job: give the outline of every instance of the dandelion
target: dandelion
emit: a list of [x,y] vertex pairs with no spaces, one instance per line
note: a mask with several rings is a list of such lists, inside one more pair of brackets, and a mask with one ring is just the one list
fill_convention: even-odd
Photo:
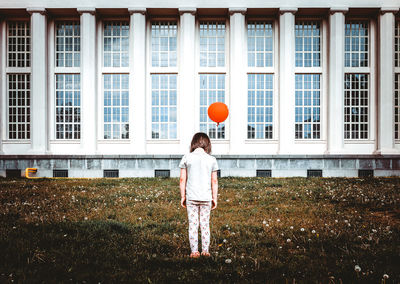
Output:
[[303,228],[299,229],[303,232],[306,230]]
[[265,225],[266,224],[266,220],[263,220],[263,224]]
[[225,263],[229,264],[233,261],[231,259],[227,259],[226,258]]
[[354,269],[356,272],[360,272],[361,270],[360,266],[359,265],[355,265]]
[[314,230],[312,230],[312,234],[315,234],[317,232]]
[[282,249],[282,246],[277,247],[280,249]]
[[266,227],[269,227],[269,224],[266,224]]
[[279,218],[275,221],[280,222],[280,219]]
[[289,237],[287,240],[287,243],[290,243],[291,241],[291,239]]
[[228,241],[225,239],[224,238],[223,243],[226,243]]
[[384,274],[383,277],[383,279],[388,279],[389,277],[389,275],[388,274]]
[[293,230],[294,227],[293,226],[289,226],[291,227],[289,228]]
[[375,233],[378,231],[376,229],[372,229],[372,232]]
[[88,220],[88,216],[87,218],[85,215],[84,220]]

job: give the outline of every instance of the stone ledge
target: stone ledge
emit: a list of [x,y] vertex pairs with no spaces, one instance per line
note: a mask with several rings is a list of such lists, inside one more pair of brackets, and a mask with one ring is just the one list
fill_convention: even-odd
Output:
[[[138,159],[178,159],[182,158],[183,154],[158,155],[142,154],[135,154],[131,155],[0,155],[0,160],[19,159]],[[400,159],[400,155],[356,155],[352,154],[350,155],[346,154],[340,155],[336,154],[332,155],[323,154],[325,155],[228,155],[224,155],[219,154],[215,155],[211,155],[218,159]]]

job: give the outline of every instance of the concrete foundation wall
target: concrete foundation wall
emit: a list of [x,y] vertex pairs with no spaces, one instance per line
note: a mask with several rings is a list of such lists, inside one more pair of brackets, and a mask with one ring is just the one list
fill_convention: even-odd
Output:
[[[322,177],[358,177],[358,170],[374,170],[374,176],[400,176],[400,156],[364,156],[360,155],[348,156],[311,156],[305,155],[289,156],[278,155],[274,156],[234,155],[215,155],[219,165],[221,177],[230,176],[238,176],[247,177],[256,176],[256,170],[271,170],[271,177],[278,177],[307,176],[307,170],[322,170]],[[155,177],[155,170],[170,170],[170,177],[178,177],[180,172],[178,166],[182,155],[142,155],[120,156],[80,156],[73,155],[69,156],[0,156],[0,176],[6,177],[7,170],[21,170],[21,175],[25,176],[25,168],[37,168],[37,173],[31,175],[38,177],[53,177],[53,170],[68,170],[68,177],[103,177],[103,170],[119,170],[119,177]]]

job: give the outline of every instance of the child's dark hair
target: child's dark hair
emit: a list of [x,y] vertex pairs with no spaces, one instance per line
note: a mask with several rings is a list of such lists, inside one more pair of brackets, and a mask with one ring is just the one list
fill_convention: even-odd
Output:
[[192,139],[190,148],[190,152],[193,152],[196,148],[200,147],[203,148],[206,153],[210,154],[211,152],[211,142],[207,134],[202,132],[199,132],[195,134]]

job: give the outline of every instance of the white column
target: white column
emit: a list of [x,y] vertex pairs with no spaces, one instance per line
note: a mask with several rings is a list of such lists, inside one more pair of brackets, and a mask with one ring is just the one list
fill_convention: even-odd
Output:
[[77,10],[80,15],[81,37],[81,117],[81,149],[84,154],[95,154],[97,151],[97,110],[98,102],[97,98],[96,69],[97,65],[96,56],[96,25],[95,8],[78,8]]
[[394,40],[395,18],[394,13],[398,12],[400,8],[382,8],[379,18],[379,58],[378,87],[379,85],[378,94],[378,146],[377,153],[382,154],[392,154],[397,152],[394,148]]
[[47,25],[46,12],[45,8],[27,8],[27,12],[31,14],[31,95],[31,148],[30,152],[36,154],[44,154],[46,151],[48,141],[47,121],[48,117],[47,112],[47,43]]
[[195,91],[195,80],[197,77],[195,73],[195,18],[196,8],[179,8],[180,18],[180,41],[179,72],[179,105],[178,118],[179,124],[180,150],[184,153],[188,152],[192,137],[194,135],[196,127],[195,124],[195,96],[197,95]]
[[130,14],[130,50],[134,50],[130,54],[130,70],[132,70],[130,84],[130,133],[132,148],[135,152],[134,154],[146,154],[146,70],[146,8],[129,8],[128,10]]
[[293,154],[295,133],[295,99],[294,101],[295,83],[294,71],[295,63],[295,36],[294,32],[295,24],[295,13],[297,12],[297,8],[280,8],[279,27],[279,150],[279,154]]
[[6,23],[0,16],[0,154],[4,154],[2,140],[7,138],[6,128],[7,130],[6,121],[6,65]]
[[329,84],[328,95],[328,128],[326,129],[327,133],[327,154],[339,154],[343,151],[344,143],[344,50],[345,14],[348,10],[348,8],[332,8],[330,11],[330,23],[329,55],[329,67],[328,80]]
[[229,8],[230,20],[230,57],[229,64],[230,86],[229,90],[230,94],[230,98],[229,102],[230,106],[229,124],[230,133],[229,137],[230,141],[230,145],[229,154],[239,154],[243,152],[244,142],[246,138],[247,126],[246,127],[247,117],[247,108],[246,110],[247,102],[246,87],[247,85],[245,59],[247,55],[245,45],[246,41],[245,18],[246,8]]

